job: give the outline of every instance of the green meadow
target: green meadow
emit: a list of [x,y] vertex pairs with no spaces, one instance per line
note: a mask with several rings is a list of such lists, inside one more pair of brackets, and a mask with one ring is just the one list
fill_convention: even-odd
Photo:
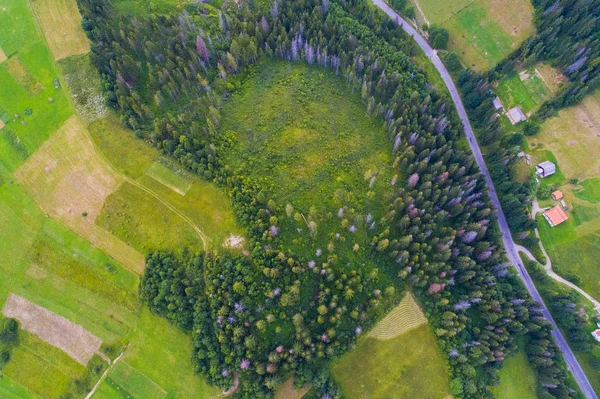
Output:
[[364,337],[357,342],[355,349],[342,357],[333,369],[333,375],[347,398],[366,398],[381,399],[393,397],[398,398],[445,398],[450,396],[450,390],[447,366],[437,347],[434,336],[429,325],[425,324],[390,340],[380,340]]
[[499,84],[496,92],[503,102],[507,109],[517,106],[521,106],[522,110],[526,113],[534,110],[546,100],[549,94],[549,90],[542,79],[533,70],[527,72],[530,76],[522,81],[517,72],[513,72],[506,76]]
[[[222,111],[222,131],[237,144],[225,154],[225,162],[235,173],[246,174],[269,187],[274,197],[287,206],[289,217],[282,221],[280,234],[293,245],[296,252],[311,257],[318,248],[325,250],[337,232],[335,248],[353,258],[351,247],[356,244],[363,248],[369,241],[367,234],[370,225],[378,220],[383,214],[381,199],[390,192],[392,176],[388,166],[391,162],[391,148],[381,123],[375,119],[365,115],[365,107],[357,93],[352,93],[342,78],[318,68],[296,63],[266,61],[250,71],[250,79],[225,104]],[[359,207],[347,207],[348,203],[359,204]],[[369,222],[364,222],[369,213]]]

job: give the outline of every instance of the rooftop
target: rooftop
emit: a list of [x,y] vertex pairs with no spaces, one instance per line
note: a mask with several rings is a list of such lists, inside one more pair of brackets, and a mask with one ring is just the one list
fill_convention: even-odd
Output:
[[551,194],[553,199],[555,200],[559,200],[563,198],[563,194],[560,190],[556,190]]
[[568,219],[568,217],[560,206],[555,206],[549,210],[544,213],[544,216],[550,224],[550,225],[554,227],[555,226],[562,223]]
[[520,107],[521,106],[518,106],[511,109],[507,112],[507,116],[513,125],[514,125],[522,121],[526,120],[526,119],[525,115]]

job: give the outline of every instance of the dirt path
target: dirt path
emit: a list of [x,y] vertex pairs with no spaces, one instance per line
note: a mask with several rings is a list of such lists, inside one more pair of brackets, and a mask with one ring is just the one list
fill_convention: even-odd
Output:
[[207,251],[208,247],[208,243],[210,240],[202,230],[186,215],[174,206],[165,200],[163,198],[153,191],[137,181],[126,176],[119,172],[109,161],[95,144],[89,132],[86,127],[85,131],[93,146],[96,152],[105,164],[111,169],[123,177],[124,181],[142,190],[156,199],[177,215],[193,228],[193,229],[198,235],[202,241],[204,251]]
[[97,382],[92,389],[85,397],[84,399],[90,399],[96,391],[102,382],[103,382],[107,375],[123,356],[124,355],[127,348],[126,346],[123,351],[112,363],[105,371]]
[[[552,266],[551,259],[544,247],[540,237],[539,231],[536,227],[535,234],[539,241],[539,245],[542,252],[546,259],[546,263],[543,266],[548,276],[552,278],[556,281],[573,289],[590,301],[594,306],[595,310],[600,314],[600,302],[587,293],[582,289],[573,283],[565,279],[553,271]],[[528,249],[520,245],[516,245],[518,251],[524,253],[527,258],[534,261],[539,262]],[[535,219],[536,214],[544,211],[547,208],[540,208],[537,199],[532,204],[532,218]]]

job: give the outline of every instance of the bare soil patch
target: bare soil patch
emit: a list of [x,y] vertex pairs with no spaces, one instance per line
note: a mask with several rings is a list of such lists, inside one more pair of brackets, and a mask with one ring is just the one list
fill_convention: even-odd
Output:
[[56,60],[78,54],[83,54],[89,52],[90,46],[89,42],[81,26],[81,22],[82,18],[77,7],[75,0],[34,0],[32,3],[37,18],[46,37],[50,49]]
[[0,63],[4,62],[5,60],[6,62],[7,57],[5,53],[1,47],[0,48]]
[[0,118],[0,130],[4,128],[5,126],[4,120],[3,122]]
[[143,271],[143,255],[110,233],[95,224],[96,218],[102,209],[106,198],[115,191],[123,181],[123,177],[114,171],[103,161],[95,150],[85,128],[77,117],[73,115],[41,146],[39,150],[24,163],[15,173],[16,179],[24,184],[44,211],[62,222],[132,270],[139,273]]
[[7,317],[15,318],[19,321],[21,328],[37,336],[49,344],[62,350],[80,364],[86,365],[93,356],[95,352],[99,350],[102,343],[102,340],[76,324],[66,319],[15,294],[10,294],[6,302],[2,313]]
[[232,235],[225,239],[223,243],[223,247],[228,248],[232,248],[241,249],[243,248],[244,238],[240,236]]

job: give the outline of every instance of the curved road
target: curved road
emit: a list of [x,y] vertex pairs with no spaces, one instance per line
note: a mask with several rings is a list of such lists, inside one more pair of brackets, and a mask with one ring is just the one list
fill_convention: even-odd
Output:
[[516,268],[519,275],[533,299],[537,301],[542,307],[543,313],[553,326],[552,335],[562,352],[568,368],[572,373],[585,397],[589,399],[594,399],[598,398],[567,342],[554,321],[529,275],[526,270],[519,256],[517,247],[513,240],[504,214],[480,149],[477,142],[459,93],[449,73],[435,51],[430,46],[428,42],[409,24],[404,20],[382,0],[372,0],[374,4],[380,8],[406,31],[410,34],[432,62],[440,74],[450,93],[459,116],[463,123],[465,134],[477,163],[482,173],[485,177],[491,199],[498,212],[498,222],[506,252],[507,257]]

